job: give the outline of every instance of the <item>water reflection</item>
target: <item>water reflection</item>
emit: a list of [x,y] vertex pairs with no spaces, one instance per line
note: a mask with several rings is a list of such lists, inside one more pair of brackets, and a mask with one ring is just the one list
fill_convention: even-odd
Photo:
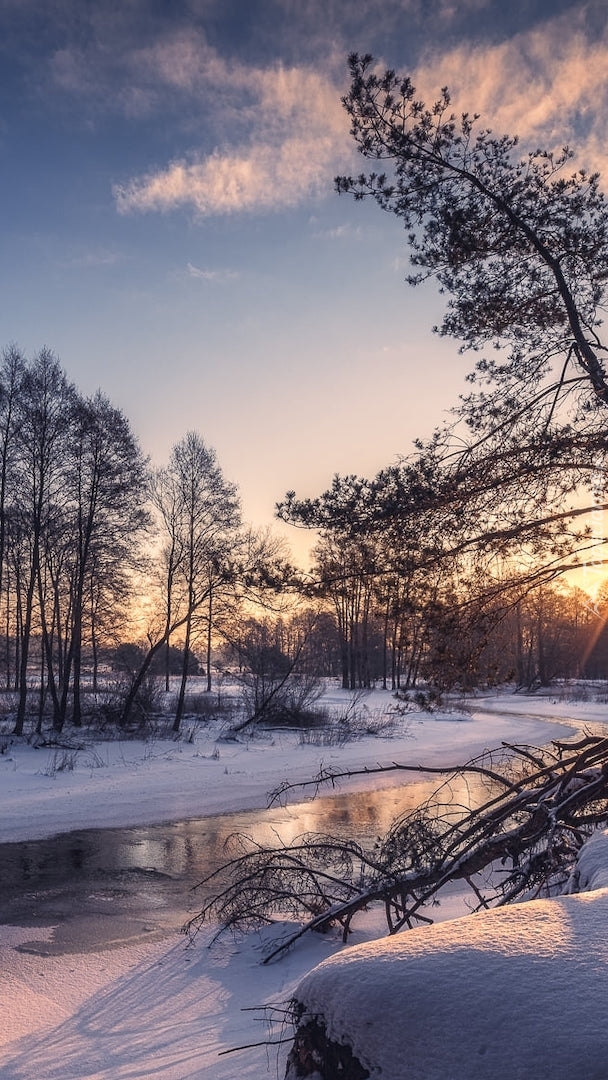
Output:
[[[178,928],[200,903],[200,892],[191,893],[192,887],[228,859],[233,834],[245,833],[260,844],[289,843],[305,832],[323,832],[352,837],[367,847],[386,832],[396,817],[419,804],[439,785],[436,779],[376,791],[334,795],[284,807],[134,828],[77,831],[38,841],[0,845],[0,922],[28,926],[56,926],[51,944],[32,943],[40,951],[66,951],[100,947]],[[459,803],[480,796],[463,783],[451,795]]]

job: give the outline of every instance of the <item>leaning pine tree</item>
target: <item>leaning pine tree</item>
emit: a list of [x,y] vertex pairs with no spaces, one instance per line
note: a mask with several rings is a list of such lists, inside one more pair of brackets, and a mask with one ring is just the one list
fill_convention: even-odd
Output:
[[[453,461],[447,489],[439,493],[446,503],[465,481],[485,488],[480,466],[489,471],[487,486],[508,491],[509,475],[529,486],[535,473],[563,472],[562,496],[601,465],[605,457],[608,386],[600,331],[608,278],[608,204],[596,174],[570,171],[574,154],[567,148],[557,154],[540,149],[521,155],[516,137],[496,137],[471,114],[453,115],[447,89],[431,107],[418,99],[411,79],[389,71],[379,75],[370,56],[350,58],[352,83],[344,102],[361,155],[379,166],[368,173],[337,178],[337,191],[372,200],[403,221],[413,264],[411,286],[433,277],[448,301],[439,333],[457,338],[465,350],[495,349],[494,359],[480,358],[470,378],[473,389],[456,411],[471,435],[457,450],[448,446],[445,459]],[[447,884],[456,880],[469,884],[474,907],[500,904],[564,887],[579,849],[589,831],[608,821],[608,739],[600,734],[546,747],[504,746],[451,772],[426,804],[398,821],[372,852],[331,836],[306,835],[287,847],[260,847],[243,840],[244,847],[207,885],[216,890],[189,928],[211,917],[230,927],[245,927],[268,920],[274,912],[288,910],[303,917],[303,928],[278,945],[279,952],[307,929],[320,929],[336,921],[347,934],[353,916],[373,901],[384,905],[389,933],[417,923]],[[479,776],[485,793],[473,807],[454,808],[452,785]],[[508,534],[526,533],[527,521],[516,519]],[[298,524],[316,508],[296,505]],[[331,773],[317,777],[314,784],[338,779]],[[295,515],[292,495],[283,516]]]
[[[382,163],[382,170],[336,178],[337,190],[360,200],[371,196],[382,209],[398,216],[406,229],[414,272],[407,280],[413,286],[432,276],[449,299],[440,334],[457,337],[465,348],[478,349],[489,344],[509,351],[494,362],[483,360],[478,372],[504,388],[510,379],[526,384],[529,405],[541,387],[549,400],[558,392],[576,389],[586,408],[608,405],[608,387],[599,332],[608,276],[608,206],[597,174],[565,172],[574,155],[567,147],[558,155],[542,149],[519,155],[517,137],[497,136],[477,125],[477,115],[451,113],[447,88],[430,108],[417,98],[411,79],[388,71],[380,76],[374,72],[372,57],[350,57],[352,83],[343,103],[351,118],[353,136],[363,157]],[[507,397],[504,407],[518,407]]]

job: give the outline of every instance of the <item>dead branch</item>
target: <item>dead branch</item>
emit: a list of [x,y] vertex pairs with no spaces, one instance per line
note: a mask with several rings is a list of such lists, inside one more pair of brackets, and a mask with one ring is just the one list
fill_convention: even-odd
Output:
[[[268,809],[282,802],[285,795],[289,792],[297,789],[314,788],[313,797],[317,795],[323,785],[330,784],[333,788],[342,780],[360,776],[364,776],[399,771],[423,774],[451,776],[466,771],[473,773],[477,772],[487,776],[491,775],[490,770],[477,765],[472,761],[461,767],[438,767],[426,766],[422,764],[410,765],[394,762],[387,765],[364,766],[360,769],[337,770],[331,767],[324,767],[310,780],[292,782],[285,780],[270,792],[268,799]],[[506,783],[504,777],[497,773],[494,777],[497,783]],[[503,747],[510,744],[503,743]]]
[[[472,910],[505,904],[528,896],[553,894],[564,886],[581,845],[594,827],[608,820],[608,738],[588,735],[574,743],[554,742],[547,748],[503,744],[452,770],[397,765],[341,773],[327,772],[309,782],[315,786],[346,776],[400,770],[443,774],[446,778],[428,799],[396,820],[386,835],[369,850],[352,841],[319,834],[306,834],[290,844],[265,847],[241,837],[241,853],[200,884],[215,891],[185,929],[193,934],[204,922],[218,920],[221,929],[246,930],[270,921],[279,913],[303,920],[302,925],[277,945],[264,962],[284,952],[304,933],[338,924],[346,941],[354,915],[373,904],[383,904],[389,934],[419,922],[432,921],[424,911],[450,882],[462,881],[470,891]],[[463,803],[455,788],[464,784],[467,798]]]

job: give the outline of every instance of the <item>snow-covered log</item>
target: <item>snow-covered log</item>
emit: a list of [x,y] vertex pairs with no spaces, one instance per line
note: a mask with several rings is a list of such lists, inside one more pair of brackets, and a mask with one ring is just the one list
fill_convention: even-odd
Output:
[[[604,1080],[608,1074],[608,1026],[605,1019],[608,983],[608,830],[596,833],[583,848],[569,887],[593,890],[486,911],[346,949],[312,970],[297,987],[295,999],[301,1014],[299,1031],[314,1023],[331,1044],[347,1045],[366,1076],[391,1080]],[[301,1055],[291,1054],[287,1072],[288,1080],[308,1075],[325,1080],[335,1080],[344,1074],[333,1071],[317,1052],[308,1074],[301,1069],[302,1044],[295,1041]]]

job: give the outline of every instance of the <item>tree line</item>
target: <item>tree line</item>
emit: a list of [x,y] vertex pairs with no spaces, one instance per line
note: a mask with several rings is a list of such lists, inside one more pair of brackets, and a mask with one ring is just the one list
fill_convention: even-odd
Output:
[[46,696],[51,697],[54,727],[61,731],[69,709],[73,723],[80,726],[82,715],[82,660],[84,643],[89,644],[96,678],[99,642],[115,629],[124,615],[129,593],[129,574],[137,562],[139,545],[148,520],[145,504],[145,462],[124,416],[100,392],[87,399],[70,383],[55,356],[45,348],[29,361],[15,346],[3,351],[0,372],[0,598],[4,636],[5,685],[18,692],[15,731],[21,734],[30,705],[29,694],[34,642],[39,643],[36,659],[39,670],[39,723]]
[[[446,691],[467,692],[506,685],[528,690],[549,686],[555,680],[608,679],[608,596],[605,589],[593,603],[581,588],[548,583],[507,597],[499,592],[490,605],[481,595],[463,607],[456,596],[425,598],[417,609],[413,602],[403,614],[403,626],[387,625],[381,572],[378,585],[369,580],[370,603],[358,611],[359,625],[345,628],[331,598],[322,608],[307,608],[289,616],[285,614],[273,618],[249,616],[231,625],[231,631],[216,652],[216,662],[239,678],[246,672],[261,679],[262,695],[286,674],[338,681],[345,689],[362,690],[377,687],[403,694],[426,705],[439,700]],[[349,574],[342,577],[340,587],[332,580],[328,593],[338,592],[337,605],[341,608],[346,591],[358,591]]]
[[[22,734],[26,718],[35,716],[39,731],[49,709],[56,733],[68,721],[80,727],[87,693],[100,689],[100,664],[109,646],[136,640],[138,661],[131,670],[116,719],[122,726],[138,720],[147,679],[179,675],[173,725],[178,732],[184,715],[187,682],[196,652],[211,691],[213,664],[240,670],[245,666],[268,692],[287,675],[332,676],[350,690],[375,685],[406,692],[425,685],[434,691],[514,680],[520,686],[547,682],[556,675],[605,674],[596,644],[590,646],[601,611],[579,592],[551,588],[574,551],[594,543],[586,530],[572,533],[572,514],[558,514],[548,523],[541,507],[556,496],[547,465],[542,482],[527,490],[534,528],[513,528],[508,514],[521,514],[521,471],[517,481],[517,506],[509,494],[515,457],[502,442],[503,480],[495,452],[484,450],[485,477],[475,454],[475,485],[467,469],[457,478],[439,437],[412,457],[382,471],[372,480],[336,476],[330,489],[315,499],[299,500],[291,491],[276,509],[281,520],[318,531],[310,570],[295,572],[276,537],[244,526],[237,488],[224,477],[215,453],[196,432],[189,432],[173,449],[164,468],[150,468],[124,415],[100,392],[86,399],[68,379],[54,353],[44,348],[30,360],[14,345],[3,350],[0,366],[0,611],[4,686],[16,695],[15,731]],[[276,616],[271,611],[297,598],[303,610]],[[551,466],[562,479],[568,469],[556,451]],[[264,688],[253,709],[263,713]],[[134,629],[135,599],[139,605],[139,630]],[[565,450],[572,468],[572,446]]]
[[[541,510],[547,494],[535,496],[537,523],[512,529],[507,517],[523,512],[520,505],[511,506],[504,484],[489,492],[492,504],[502,500],[499,524],[484,528],[470,485],[462,495],[440,461],[424,473],[420,459],[384,469],[371,481],[356,476],[334,477],[331,488],[315,499],[298,500],[292,491],[277,507],[280,519],[318,531],[307,590],[332,612],[339,654],[339,675],[343,687],[353,689],[378,684],[394,690],[410,690],[425,680],[439,690],[515,680],[518,685],[546,684],[552,676],[583,674],[586,640],[601,622],[603,602],[592,603],[583,590],[556,584],[569,571],[582,566],[582,557],[602,541],[586,527],[572,529],[573,516],[557,514],[549,523]],[[550,621],[572,623],[568,656],[562,651],[556,668]],[[529,628],[534,608],[539,611],[535,631]],[[509,641],[501,656],[496,643]]]
[[[472,683],[506,626],[515,627],[517,681],[547,679],[549,634],[539,613],[534,633],[526,631],[526,613],[532,603],[547,607],[548,587],[570,569],[602,561],[601,515],[605,510],[607,380],[601,331],[608,276],[608,209],[596,174],[568,171],[573,154],[536,149],[520,155],[516,137],[495,136],[470,114],[454,115],[445,89],[430,107],[418,99],[410,77],[378,71],[371,56],[350,57],[351,88],[343,100],[361,156],[381,166],[354,177],[337,177],[337,192],[372,200],[404,225],[412,264],[411,286],[434,277],[448,303],[438,333],[458,338],[461,348],[479,354],[453,417],[407,457],[372,478],[339,477],[317,498],[301,499],[289,491],[276,510],[291,525],[317,530],[318,540],[309,574],[295,574],[272,537],[257,534],[242,524],[236,488],[225,480],[214,454],[194,432],[174,447],[167,468],[150,472],[125,419],[101,394],[83,399],[47,349],[28,362],[15,347],[4,350],[0,383],[0,611],[4,626],[6,684],[18,693],[16,729],[22,732],[34,659],[39,667],[39,714],[50,697],[55,727],[60,730],[68,714],[81,723],[83,645],[91,651],[94,683],[99,640],[120,632],[135,579],[148,607],[145,656],[125,698],[119,722],[129,724],[148,674],[178,640],[185,645],[174,726],[182,721],[190,647],[204,641],[208,679],[214,633],[232,640],[244,606],[265,596],[296,592],[334,618],[344,687],[369,686],[379,675],[390,688],[411,688],[424,674],[444,683]],[[297,663],[304,663],[305,649],[298,645]]]

